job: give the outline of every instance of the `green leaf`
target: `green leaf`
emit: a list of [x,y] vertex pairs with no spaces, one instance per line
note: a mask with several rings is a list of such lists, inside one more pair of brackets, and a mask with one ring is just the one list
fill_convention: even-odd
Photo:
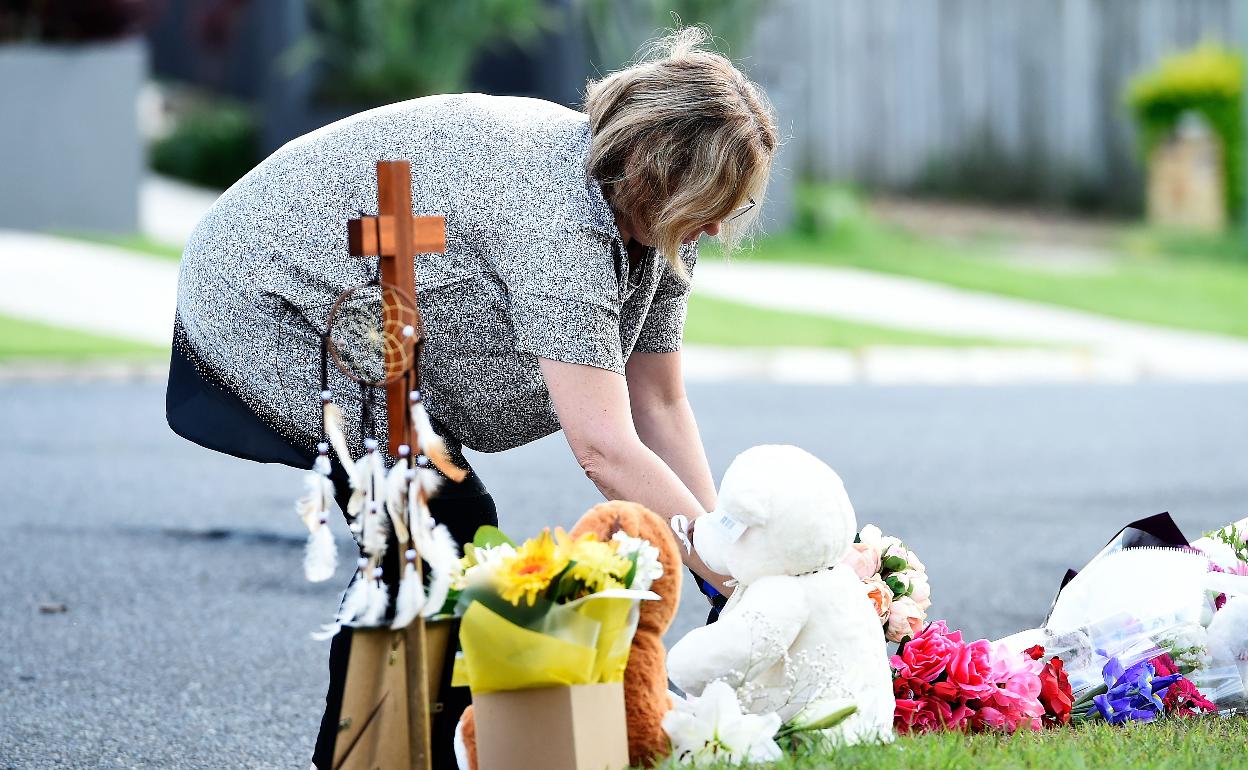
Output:
[[631,586],[636,576],[637,570],[637,564],[639,552],[635,551],[629,555],[630,567],[623,579],[623,584],[626,588]]
[[893,575],[889,575],[883,579],[893,593],[893,598],[899,598],[905,595],[909,588],[903,580]]
[[490,525],[483,525],[475,533],[472,544],[478,548],[490,548],[505,544],[515,547],[515,543],[504,533],[497,527]]
[[474,601],[479,602],[509,621],[523,627],[532,629],[538,626],[554,605],[543,596],[537,596],[533,604],[529,605],[522,600],[517,606],[500,597],[492,588],[485,586],[470,586],[461,593],[455,605],[454,614],[462,616]]
[[547,599],[557,604],[563,599],[575,593],[578,581],[571,576],[571,571],[576,564],[575,560],[569,560],[563,569],[551,579],[546,594]]
[[857,705],[849,705],[812,722],[803,724],[791,724],[783,726],[777,734],[777,738],[804,732],[823,730],[836,726],[857,712]]
[[882,561],[882,566],[883,570],[891,572],[899,572],[908,568],[908,562],[904,558],[897,556],[890,555],[885,557]]

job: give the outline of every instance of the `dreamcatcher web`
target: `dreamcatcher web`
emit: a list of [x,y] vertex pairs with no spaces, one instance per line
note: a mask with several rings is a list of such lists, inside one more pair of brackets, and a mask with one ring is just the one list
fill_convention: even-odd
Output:
[[377,387],[396,381],[412,368],[414,361],[413,337],[419,333],[416,309],[391,289],[371,283],[347,290],[338,299],[330,313],[328,328],[328,348],[336,366],[355,381]]

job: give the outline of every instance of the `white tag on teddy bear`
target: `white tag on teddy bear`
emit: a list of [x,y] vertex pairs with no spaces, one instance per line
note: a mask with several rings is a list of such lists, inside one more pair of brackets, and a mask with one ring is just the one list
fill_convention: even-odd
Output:
[[729,542],[736,542],[745,532],[749,526],[726,513],[718,512],[711,513],[711,515],[716,523],[723,529],[728,538]]

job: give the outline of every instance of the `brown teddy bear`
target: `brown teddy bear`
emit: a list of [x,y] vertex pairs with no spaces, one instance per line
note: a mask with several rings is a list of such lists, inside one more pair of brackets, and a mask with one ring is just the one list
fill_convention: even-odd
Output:
[[[670,753],[670,744],[661,726],[662,717],[673,707],[668,692],[663,635],[672,623],[679,605],[682,570],[679,548],[665,520],[642,505],[621,501],[612,501],[597,505],[582,516],[570,533],[574,537],[590,532],[605,542],[618,530],[630,536],[643,538],[659,549],[659,558],[663,566],[663,575],[650,586],[662,599],[640,602],[639,622],[631,647],[623,683],[630,762],[634,765],[650,766]],[[475,734],[475,719],[471,705],[461,717],[460,733],[469,766],[460,770],[478,770]]]

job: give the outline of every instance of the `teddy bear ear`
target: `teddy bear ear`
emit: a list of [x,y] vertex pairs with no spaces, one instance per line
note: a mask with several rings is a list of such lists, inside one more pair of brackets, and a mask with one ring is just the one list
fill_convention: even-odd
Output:
[[764,490],[737,489],[727,494],[721,492],[721,505],[718,512],[725,514],[747,526],[761,526],[767,523],[771,507],[768,503],[768,499],[762,494]]
[[737,456],[724,474],[719,491],[719,511],[749,526],[757,526],[765,524],[769,517],[771,507],[770,503],[777,481],[777,463],[783,463],[783,458],[775,451],[776,447],[760,446],[749,449]]

